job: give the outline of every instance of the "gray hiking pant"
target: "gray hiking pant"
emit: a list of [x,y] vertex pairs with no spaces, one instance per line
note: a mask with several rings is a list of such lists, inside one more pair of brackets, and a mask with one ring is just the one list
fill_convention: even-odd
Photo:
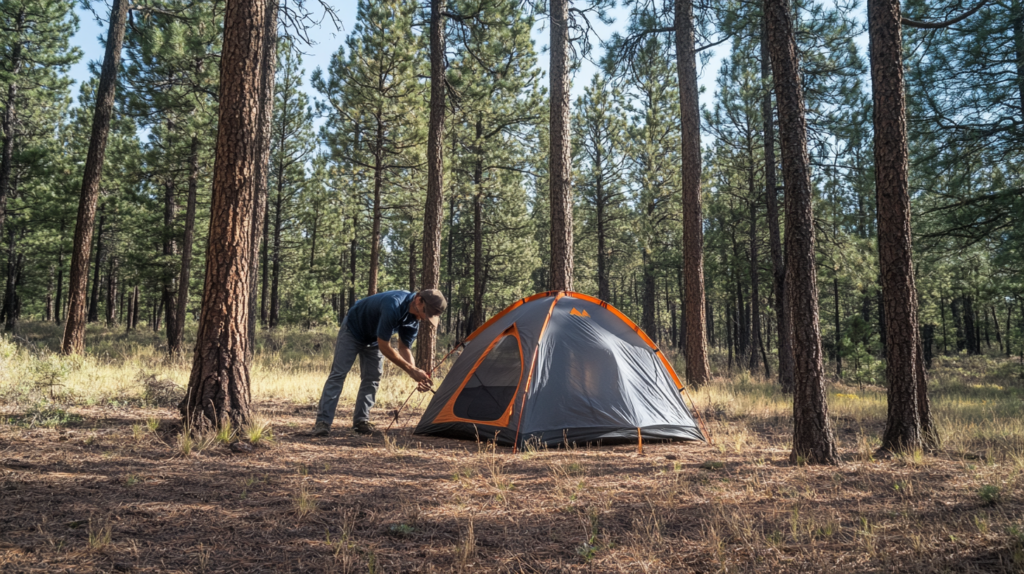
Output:
[[346,316],[338,333],[331,370],[324,386],[319,404],[316,423],[326,423],[329,427],[333,422],[336,410],[346,377],[354,363],[356,357],[360,357],[361,384],[358,391],[354,409],[353,422],[368,421],[369,412],[375,402],[375,396],[379,386],[383,365],[383,357],[376,343],[369,345],[362,344],[355,340],[348,329]]

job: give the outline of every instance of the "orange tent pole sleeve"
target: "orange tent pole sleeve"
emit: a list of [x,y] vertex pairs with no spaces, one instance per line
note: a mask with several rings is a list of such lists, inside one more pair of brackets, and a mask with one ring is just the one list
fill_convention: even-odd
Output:
[[530,389],[532,378],[535,368],[540,345],[554,307],[557,303],[565,294],[565,292],[557,292],[540,331],[531,363],[531,368],[527,380],[521,403],[515,438],[513,446],[513,454],[517,453],[520,430],[523,412],[525,408],[525,403],[526,397]]

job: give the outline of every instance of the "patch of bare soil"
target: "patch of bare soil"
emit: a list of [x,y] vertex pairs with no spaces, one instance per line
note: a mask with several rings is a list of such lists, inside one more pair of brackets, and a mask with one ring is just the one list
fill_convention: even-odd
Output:
[[[274,423],[273,442],[237,455],[224,444],[200,445],[183,455],[172,410],[81,408],[61,428],[32,428],[24,414],[7,410],[0,426],[0,570],[7,572],[603,572],[771,572],[875,571],[894,572],[1013,572],[1024,565],[1024,529],[1020,466],[1009,461],[947,455],[877,461],[851,450],[844,451],[845,464],[838,467],[790,466],[784,448],[785,423],[745,425],[745,443],[730,440],[730,421],[711,421],[720,445],[645,443],[642,456],[633,445],[519,452],[472,443],[411,436],[415,415],[387,435],[359,436],[346,429],[347,412],[340,412],[333,437],[311,439],[312,409],[285,404],[262,405]],[[159,418],[157,431],[150,431],[145,422]],[[376,422],[381,429],[388,423],[382,411]]]

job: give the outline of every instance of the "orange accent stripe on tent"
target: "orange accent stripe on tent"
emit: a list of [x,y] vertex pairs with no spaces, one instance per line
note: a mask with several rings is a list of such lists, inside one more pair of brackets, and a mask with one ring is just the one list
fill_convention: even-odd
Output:
[[[478,359],[457,390],[451,397],[433,421],[434,423],[451,422],[463,422],[507,427],[510,419],[514,404],[514,398],[522,384],[523,373],[525,365],[523,359],[522,342],[516,325],[514,322],[510,327],[496,337],[488,346]],[[470,379],[495,345],[507,335],[515,336],[519,349],[521,367],[519,381],[512,399],[501,417],[492,421],[484,421],[459,417],[454,414],[454,404]]]
[[548,291],[546,292],[538,293],[519,300],[509,306],[487,321],[464,339],[463,344],[467,343],[489,327],[498,320],[520,306],[538,299],[551,296],[560,293],[555,291]]
[[523,393],[523,397],[521,403],[515,438],[513,445],[513,455],[517,452],[522,416],[525,409],[525,403],[526,397],[530,389],[533,374],[536,366],[537,358],[542,339],[555,305],[565,294],[565,292],[557,292],[548,312],[539,334],[531,363],[531,367],[527,379],[526,387]]

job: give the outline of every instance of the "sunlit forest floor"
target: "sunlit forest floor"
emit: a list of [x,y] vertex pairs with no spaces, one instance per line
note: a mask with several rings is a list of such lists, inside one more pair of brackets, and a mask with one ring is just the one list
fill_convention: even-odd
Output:
[[[944,442],[938,454],[908,453],[890,460],[874,459],[886,411],[884,388],[831,383],[829,403],[844,463],[837,467],[789,465],[790,399],[769,381],[721,368],[712,386],[692,394],[709,425],[714,444],[645,444],[642,455],[635,446],[512,451],[477,443],[412,436],[411,432],[428,400],[417,395],[392,432],[363,438],[347,430],[357,379],[352,375],[330,439],[308,437],[333,345],[334,329],[261,332],[252,378],[261,416],[239,434],[259,444],[252,454],[232,454],[223,436],[187,437],[173,409],[190,372],[187,358],[168,359],[160,337],[146,330],[130,334],[90,325],[84,358],[63,359],[51,353],[60,343],[58,327],[26,323],[0,342],[0,571],[55,571],[624,572],[851,571],[1024,572],[1024,372],[1018,362],[990,357],[937,357],[930,376],[932,405]],[[383,381],[375,416],[381,429],[414,385],[391,367]]]

